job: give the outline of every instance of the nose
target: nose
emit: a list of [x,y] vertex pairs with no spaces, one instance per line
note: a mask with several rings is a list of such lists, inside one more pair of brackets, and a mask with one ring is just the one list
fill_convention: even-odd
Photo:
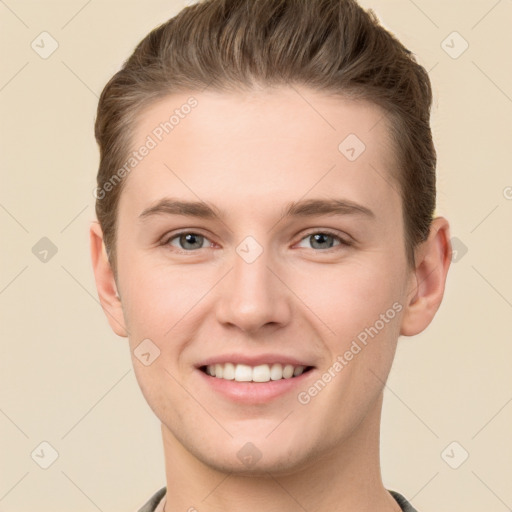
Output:
[[264,328],[275,327],[281,327],[289,323],[291,316],[291,293],[284,283],[286,279],[276,270],[279,266],[272,262],[266,250],[254,261],[250,262],[245,260],[241,255],[234,251],[232,268],[217,290],[216,313],[217,319],[221,324],[235,326],[245,333],[254,333]]

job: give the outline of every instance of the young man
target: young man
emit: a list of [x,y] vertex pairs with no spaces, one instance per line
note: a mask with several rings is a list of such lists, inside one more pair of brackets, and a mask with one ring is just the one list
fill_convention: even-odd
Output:
[[91,225],[91,252],[98,294],[113,331],[129,340],[136,376],[146,400],[161,422],[168,483],[140,511],[217,511],[415,511],[405,498],[382,484],[379,456],[379,429],[384,387],[400,335],[412,336],[427,328],[441,303],[451,256],[448,221],[434,217],[436,159],[429,123],[431,91],[427,74],[406,49],[352,0],[207,0],[190,7],[148,35],[105,88],[99,102],[96,132],[101,154],[97,194],[98,223]]

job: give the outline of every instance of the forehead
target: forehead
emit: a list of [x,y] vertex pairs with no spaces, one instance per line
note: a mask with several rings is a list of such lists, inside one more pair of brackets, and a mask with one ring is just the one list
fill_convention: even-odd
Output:
[[204,197],[228,205],[244,207],[246,196],[274,197],[274,202],[279,199],[294,200],[310,192],[325,195],[335,191],[339,195],[349,195],[352,200],[385,206],[396,200],[398,186],[395,180],[396,159],[390,141],[387,118],[379,107],[369,102],[330,95],[295,86],[258,90],[253,92],[225,93],[211,91],[172,95],[160,100],[141,112],[133,131],[132,150],[145,153],[130,170],[123,196],[128,196],[140,210],[164,194],[186,196],[192,200]]

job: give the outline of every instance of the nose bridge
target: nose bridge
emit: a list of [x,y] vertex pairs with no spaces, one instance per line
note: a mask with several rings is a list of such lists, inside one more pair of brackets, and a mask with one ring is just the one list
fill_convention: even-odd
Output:
[[220,322],[233,324],[245,331],[253,331],[266,324],[287,323],[289,316],[289,308],[288,299],[285,288],[268,267],[272,265],[272,254],[252,237],[247,237],[235,249],[232,259],[232,268],[221,288],[217,303],[217,317]]

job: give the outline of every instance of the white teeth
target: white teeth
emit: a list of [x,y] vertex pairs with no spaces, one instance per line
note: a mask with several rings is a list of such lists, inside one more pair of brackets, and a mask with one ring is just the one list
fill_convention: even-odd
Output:
[[283,378],[290,378],[293,376],[294,368],[292,365],[286,365],[283,369]]
[[247,382],[252,380],[252,369],[249,365],[238,364],[235,369],[235,373],[234,380],[240,382]]
[[252,370],[252,380],[255,382],[268,382],[270,379],[270,370],[268,365],[265,364],[254,367]]
[[306,366],[294,366],[290,364],[283,365],[278,363],[270,365],[264,364],[253,367],[243,364],[226,363],[222,364],[209,365],[205,368],[208,375],[227,380],[234,380],[238,382],[266,382],[284,379],[288,379],[293,377],[300,376],[305,370]]
[[282,365],[278,363],[275,364],[274,363],[270,369],[270,379],[273,380],[280,380],[283,376],[283,374]]
[[224,365],[223,372],[223,378],[226,380],[234,380],[235,376],[235,366],[231,363],[227,363]]
[[305,368],[304,366],[296,366],[293,372],[294,377],[295,376],[300,376],[303,372]]

